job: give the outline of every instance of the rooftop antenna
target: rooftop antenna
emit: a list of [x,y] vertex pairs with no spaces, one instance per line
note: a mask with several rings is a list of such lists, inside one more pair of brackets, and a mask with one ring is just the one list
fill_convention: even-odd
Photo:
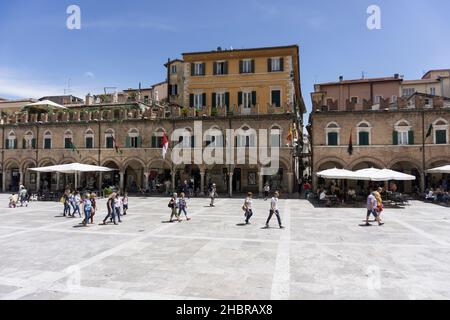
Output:
[[64,89],[64,95],[67,95],[71,93],[72,92],[71,87],[71,79],[69,76],[68,80],[67,89]]
[[362,71],[362,79],[365,79],[365,71]]

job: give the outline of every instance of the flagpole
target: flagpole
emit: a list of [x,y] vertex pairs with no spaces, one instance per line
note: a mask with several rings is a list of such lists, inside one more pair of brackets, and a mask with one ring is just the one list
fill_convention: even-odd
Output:
[[422,192],[425,192],[426,185],[425,184],[426,175],[425,170],[425,138],[426,140],[425,135],[425,110],[423,109],[421,113],[422,113],[422,170],[423,170],[422,175],[422,179],[423,179],[422,183],[423,189],[422,187]]

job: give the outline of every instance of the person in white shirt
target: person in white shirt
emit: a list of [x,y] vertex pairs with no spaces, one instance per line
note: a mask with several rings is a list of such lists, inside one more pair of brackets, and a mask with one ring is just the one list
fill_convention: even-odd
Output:
[[249,192],[247,197],[245,200],[244,204],[243,209],[245,212],[245,219],[246,217],[245,223],[247,224],[251,223],[249,221],[253,214],[252,208],[252,204],[253,198],[252,200],[253,194],[250,192]]
[[269,223],[274,213],[276,215],[280,229],[284,229],[284,228],[281,221],[280,214],[278,208],[279,193],[277,190],[274,194],[274,195],[271,200],[270,211],[269,216],[266,223],[266,228],[269,228]]
[[270,187],[268,183],[266,183],[264,187],[264,201],[266,201],[268,199],[270,190]]

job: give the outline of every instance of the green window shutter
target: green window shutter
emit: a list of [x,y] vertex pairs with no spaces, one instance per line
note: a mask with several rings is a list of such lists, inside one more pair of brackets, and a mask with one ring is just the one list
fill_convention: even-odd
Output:
[[216,99],[216,93],[212,93],[212,98],[211,103],[212,107],[216,107],[217,106]]
[[194,76],[195,74],[195,64],[193,63],[191,63],[191,76]]
[[225,94],[225,103],[226,107],[229,107],[230,105],[230,94],[231,93],[227,92]]
[[242,74],[243,72],[243,62],[241,59],[239,62],[239,73]]
[[130,148],[131,146],[131,139],[128,135],[126,138],[126,148]]
[[14,149],[17,149],[18,148],[17,143],[17,137],[14,141]]
[[272,59],[270,58],[267,60],[268,72],[272,72]]
[[227,60],[224,64],[224,74],[228,74],[228,62]]
[[203,93],[202,96],[202,106],[205,107],[206,107],[207,104],[206,103],[207,98],[206,97],[206,93]]
[[217,75],[217,62],[213,62],[213,75]]
[[203,76],[206,75],[206,63],[202,63],[202,74]]
[[194,94],[190,94],[190,99],[189,97],[190,101],[190,107],[193,108],[194,106]]
[[284,71],[284,58],[280,58],[280,71]]
[[276,105],[274,106],[279,107],[281,106],[281,94],[279,90],[273,90],[272,93],[272,105]]
[[23,145],[23,149],[26,149],[26,141],[24,137],[22,141]]
[[251,60],[251,73],[255,73],[255,60]]
[[398,132],[394,130],[393,133],[393,145],[398,145]]
[[5,142],[5,149],[9,149],[9,139],[6,139]]
[[413,131],[409,131],[408,134],[408,139],[409,145],[414,145],[414,133]]
[[143,137],[139,136],[137,138],[137,144],[138,148],[141,148],[142,146],[142,138]]
[[252,105],[256,105],[257,101],[256,100],[256,91],[252,91]]
[[436,144],[447,144],[447,131],[445,130],[436,130]]
[[33,138],[32,141],[32,148],[35,149],[36,149],[36,138]]
[[238,92],[238,104],[239,106],[242,105],[243,95],[242,97],[242,92]]
[[364,146],[368,146],[369,144],[369,133],[367,132],[359,132],[359,145]]
[[157,148],[157,138],[156,136],[152,136],[151,145],[152,148]]
[[328,132],[328,145],[331,146],[337,146],[338,144],[338,133],[334,132],[330,132],[329,134]]

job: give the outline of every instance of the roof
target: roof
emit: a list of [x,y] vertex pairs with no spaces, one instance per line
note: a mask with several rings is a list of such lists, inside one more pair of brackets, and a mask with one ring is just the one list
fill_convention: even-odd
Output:
[[416,84],[428,83],[433,82],[440,82],[440,79],[434,79],[428,78],[428,79],[410,80],[405,80],[403,81],[403,85]]
[[287,46],[283,46],[263,47],[255,48],[237,49],[219,50],[221,51],[216,50],[199,52],[194,52],[184,53],[181,55],[195,55],[200,54],[219,53],[236,52],[255,51],[259,51],[275,49],[298,49],[298,45],[289,45]]
[[157,86],[165,84],[167,84],[167,81],[163,81],[152,85],[152,89]]
[[440,98],[447,101],[450,101],[450,98],[442,96],[433,95],[419,92],[416,92],[414,93],[408,97],[407,96],[407,100],[409,100],[414,97],[417,96],[421,96],[427,98],[433,99],[434,98]]
[[397,77],[382,77],[380,78],[372,78],[362,79],[346,80],[333,82],[321,83],[315,84],[318,85],[323,86],[330,85],[349,84],[365,83],[378,82],[397,81],[401,82],[404,79]]
[[434,70],[430,70],[427,72],[425,74],[422,78],[423,79],[427,79],[430,73],[435,72],[449,72],[450,74],[450,69],[432,69]]
[[184,61],[180,59],[176,59],[174,60],[170,60],[170,63],[169,62],[164,64],[164,65],[166,68],[169,64],[172,64],[176,62],[184,62]]

